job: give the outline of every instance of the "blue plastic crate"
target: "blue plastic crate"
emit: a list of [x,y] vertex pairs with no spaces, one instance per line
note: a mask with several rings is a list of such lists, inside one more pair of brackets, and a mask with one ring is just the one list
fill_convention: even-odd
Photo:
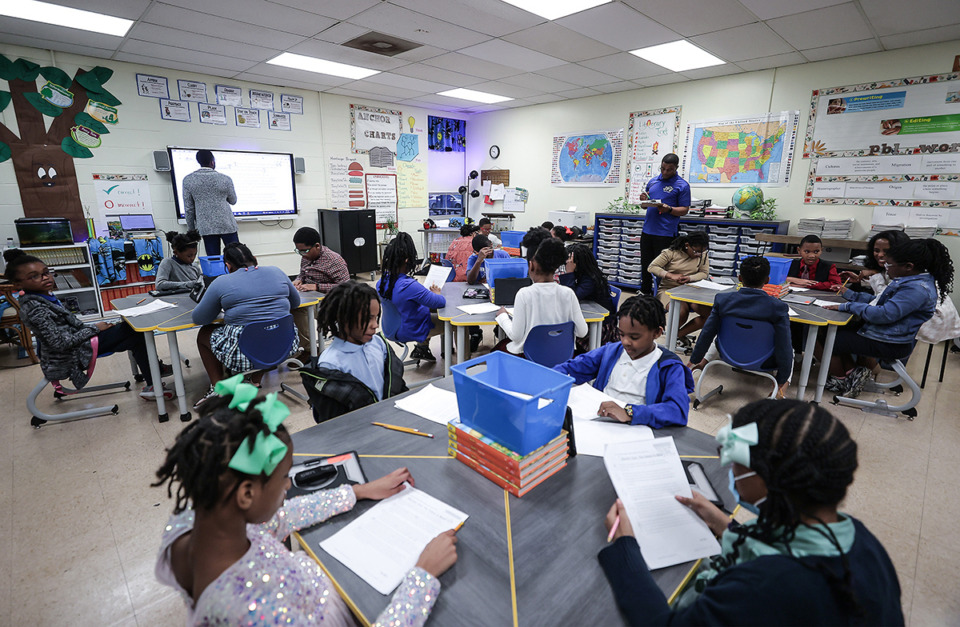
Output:
[[227,274],[227,271],[224,264],[222,256],[199,256],[202,273],[205,276],[212,277]]
[[502,352],[494,352],[451,367],[453,375],[461,422],[521,455],[526,455],[557,437],[561,432],[570,391],[573,381],[571,377],[524,359]]
[[521,231],[501,231],[499,235],[502,246],[512,248],[519,248],[525,232]]
[[766,257],[770,265],[770,278],[769,283],[774,284],[782,284],[786,282],[790,266],[793,260],[788,258],[778,257]]
[[528,263],[525,259],[519,258],[499,259],[491,258],[484,261],[484,265],[487,281],[489,286],[495,288],[495,282],[497,278],[523,278],[528,276]]

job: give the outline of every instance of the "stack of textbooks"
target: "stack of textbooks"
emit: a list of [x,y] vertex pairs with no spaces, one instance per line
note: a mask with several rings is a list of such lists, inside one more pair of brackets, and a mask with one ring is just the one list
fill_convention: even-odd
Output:
[[783,284],[764,284],[763,291],[776,298],[781,299],[790,292],[789,284],[785,283]]
[[828,239],[849,239],[855,221],[851,219],[841,219],[839,220],[824,220],[822,233],[822,237]]
[[904,224],[890,225],[876,224],[872,224],[870,232],[866,235],[868,240],[874,236],[882,232],[889,231],[904,231]]
[[904,229],[904,233],[911,238],[915,239],[920,238],[933,238],[936,234],[938,230],[938,226],[906,226]]
[[464,425],[458,419],[448,423],[448,454],[514,495],[521,497],[551,476],[557,473],[566,465],[568,456],[568,439],[566,431],[561,431],[560,435],[543,446],[524,456],[518,454],[497,443],[490,438]]
[[801,238],[807,235],[814,235],[821,236],[824,226],[824,218],[801,218],[798,223],[798,234]]

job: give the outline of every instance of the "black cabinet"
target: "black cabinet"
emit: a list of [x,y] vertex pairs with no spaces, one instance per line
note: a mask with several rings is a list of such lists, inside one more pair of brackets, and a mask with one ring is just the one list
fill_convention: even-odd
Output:
[[357,210],[319,209],[319,227],[322,243],[343,257],[352,276],[362,272],[372,272],[378,270],[377,239],[376,222],[374,210],[362,209]]

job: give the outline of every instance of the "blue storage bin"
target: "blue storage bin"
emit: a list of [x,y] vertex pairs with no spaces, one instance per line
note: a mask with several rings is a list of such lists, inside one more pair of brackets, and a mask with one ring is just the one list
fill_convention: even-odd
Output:
[[521,246],[521,242],[525,232],[521,231],[501,231],[498,238],[501,240],[502,246],[512,248],[518,248]]
[[[569,394],[573,381],[571,377],[524,359],[498,351],[452,366],[456,394],[461,422],[520,455],[526,455],[557,437],[562,429]],[[541,407],[541,398],[550,401]]]
[[205,276],[212,277],[227,274],[227,271],[224,264],[222,256],[199,256],[202,273]]
[[524,259],[485,259],[484,266],[488,285],[495,289],[495,282],[497,278],[523,278],[528,276],[528,262]]
[[770,279],[769,283],[774,284],[782,284],[786,282],[790,266],[793,260],[788,258],[778,257],[766,257],[770,265]]

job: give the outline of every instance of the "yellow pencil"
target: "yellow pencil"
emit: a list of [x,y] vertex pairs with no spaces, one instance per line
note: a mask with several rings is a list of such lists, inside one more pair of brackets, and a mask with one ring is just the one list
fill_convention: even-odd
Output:
[[382,427],[387,429],[420,436],[425,437],[434,438],[433,434],[422,432],[416,429],[383,423],[377,422],[373,422],[370,424],[377,426]]
[[454,530],[455,532],[459,532],[459,531],[463,526],[465,524],[465,520],[459,523]]

